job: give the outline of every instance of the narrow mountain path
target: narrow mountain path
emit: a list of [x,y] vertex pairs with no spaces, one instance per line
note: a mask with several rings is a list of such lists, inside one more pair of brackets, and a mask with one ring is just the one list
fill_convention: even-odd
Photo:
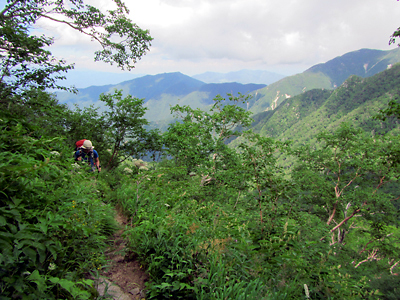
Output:
[[145,283],[148,279],[148,276],[137,260],[135,255],[127,249],[127,241],[123,238],[124,228],[128,223],[127,219],[118,208],[117,210],[116,220],[121,228],[114,234],[112,244],[105,254],[109,261],[109,267],[102,273],[102,277],[99,281],[98,288],[99,293],[102,297],[105,294],[111,295],[115,300],[136,300],[145,298],[144,287],[145,289]]

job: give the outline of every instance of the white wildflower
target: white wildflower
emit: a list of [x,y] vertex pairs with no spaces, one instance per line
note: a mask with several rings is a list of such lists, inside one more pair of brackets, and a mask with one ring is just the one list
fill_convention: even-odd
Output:
[[124,172],[129,174],[133,173],[132,169],[131,169],[127,167],[125,169],[124,167]]

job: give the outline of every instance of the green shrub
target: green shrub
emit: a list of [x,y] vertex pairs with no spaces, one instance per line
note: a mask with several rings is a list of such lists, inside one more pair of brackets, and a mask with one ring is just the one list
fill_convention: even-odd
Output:
[[[92,296],[89,292],[93,282],[84,278],[90,269],[100,269],[105,263],[104,253],[107,237],[116,229],[111,207],[103,204],[98,198],[95,181],[92,174],[74,172],[72,166],[72,160],[64,154],[70,152],[61,146],[60,139],[32,138],[28,133],[30,128],[23,124],[3,119],[1,125],[0,145],[1,149],[0,158],[0,245],[2,249],[0,256],[0,293],[3,299],[21,298],[28,299],[87,299]],[[56,153],[51,145],[58,145]]]

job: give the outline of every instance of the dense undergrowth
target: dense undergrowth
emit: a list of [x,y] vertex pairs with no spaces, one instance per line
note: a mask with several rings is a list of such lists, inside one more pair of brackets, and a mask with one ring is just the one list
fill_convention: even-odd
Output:
[[[147,287],[147,299],[395,299],[399,296],[398,256],[400,245],[399,240],[398,161],[399,137],[392,135],[372,136],[345,123],[337,131],[319,133],[316,147],[291,148],[289,144],[262,137],[249,131],[241,133],[243,142],[234,150],[223,142],[233,134],[238,122],[245,126],[251,118],[244,110],[217,97],[214,107],[208,112],[178,106],[173,109],[180,114],[183,121],[170,125],[169,130],[149,145],[164,145],[165,159],[147,164],[115,153],[123,153],[117,142],[110,151],[103,151],[102,159],[111,161],[110,168],[100,173],[90,173],[87,165],[80,165],[73,160],[71,148],[63,137],[61,125],[56,137],[44,118],[14,118],[11,113],[2,113],[1,124],[0,185],[1,189],[0,242],[2,250],[0,257],[0,299],[98,299],[93,278],[108,266],[103,254],[109,237],[117,227],[113,217],[115,205],[121,208],[129,221],[125,233],[129,248],[146,268],[150,277]],[[84,119],[90,124],[102,119],[93,110],[72,112],[52,102],[37,106],[8,106],[12,109],[20,109],[28,115],[39,112],[50,116],[54,106],[60,110],[52,121]],[[292,157],[296,163],[289,171],[277,166],[276,155]],[[97,140],[100,150],[106,147],[102,137]],[[70,132],[80,132],[79,127],[70,126]],[[231,102],[244,100],[240,97],[231,97]]]
[[[330,235],[328,226],[317,217],[299,208],[299,198],[292,195],[281,195],[281,199],[275,203],[262,203],[263,222],[261,222],[259,204],[253,192],[247,194],[218,183],[203,185],[201,175],[188,175],[185,168],[176,167],[170,162],[165,162],[123,180],[112,196],[124,210],[131,223],[125,234],[130,242],[130,248],[146,266],[151,278],[148,288],[149,298],[153,299],[305,299],[308,294],[311,299],[395,299],[398,278],[392,275],[393,285],[387,286],[389,257],[366,261],[355,268],[358,255],[356,249],[368,239],[356,240],[348,247],[342,244],[332,246],[324,236]],[[399,232],[392,228],[396,237],[390,241],[398,240]],[[385,285],[389,293],[381,293]]]
[[112,206],[102,203],[97,182],[90,179],[84,169],[75,166],[70,157],[70,149],[61,147],[59,138],[46,139],[32,137],[28,125],[3,118],[1,122],[0,187],[1,187],[0,244],[2,250],[0,256],[0,299],[87,299],[96,294],[92,280],[88,279],[89,272],[102,268],[106,262],[103,253],[107,243],[107,237],[116,229]]

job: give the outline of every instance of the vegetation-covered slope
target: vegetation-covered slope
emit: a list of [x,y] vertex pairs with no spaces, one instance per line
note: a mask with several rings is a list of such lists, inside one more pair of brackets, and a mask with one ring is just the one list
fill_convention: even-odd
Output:
[[300,74],[294,75],[283,79],[253,93],[254,97],[251,101],[250,111],[256,114],[257,113],[277,108],[283,101],[293,96],[312,89],[319,88],[323,88],[327,89],[331,88],[330,78],[322,73],[302,73]]
[[286,100],[267,118],[261,118],[255,125],[254,129],[261,134],[278,138],[284,140],[289,140],[300,144],[315,138],[318,132],[325,129],[333,130],[339,126],[342,122],[349,122],[354,126],[370,132],[381,133],[387,132],[397,127],[397,121],[393,121],[384,123],[373,119],[380,109],[385,108],[390,100],[397,94],[399,88],[398,84],[400,76],[400,65],[396,65],[388,70],[371,77],[364,79],[353,75],[334,91],[320,90],[313,90]]
[[346,79],[352,75],[356,75],[362,77],[370,77],[387,69],[389,65],[397,63],[400,61],[400,52],[398,48],[390,51],[386,51],[369,49],[359,49],[361,50],[351,52],[335,58],[323,64],[319,64],[312,67],[305,72],[322,72],[330,78],[332,83],[332,87],[336,87],[342,84]]
[[[283,133],[296,123],[300,122],[311,113],[315,112],[318,108],[322,106],[332,93],[332,91],[330,90],[315,89],[315,90],[308,91],[284,101],[277,109],[252,116],[256,120],[253,124],[253,130],[266,136],[277,137]],[[265,118],[261,117],[266,114]]]
[[342,84],[350,75],[356,75],[364,78],[374,75],[387,69],[389,65],[400,62],[400,50],[396,49],[388,51],[366,49],[362,49],[357,51],[351,52],[335,58],[325,63],[316,65],[300,74],[287,77],[264,88],[256,92],[251,109],[255,114],[269,109],[273,109],[289,97],[297,95],[305,91],[313,89],[333,89]]

